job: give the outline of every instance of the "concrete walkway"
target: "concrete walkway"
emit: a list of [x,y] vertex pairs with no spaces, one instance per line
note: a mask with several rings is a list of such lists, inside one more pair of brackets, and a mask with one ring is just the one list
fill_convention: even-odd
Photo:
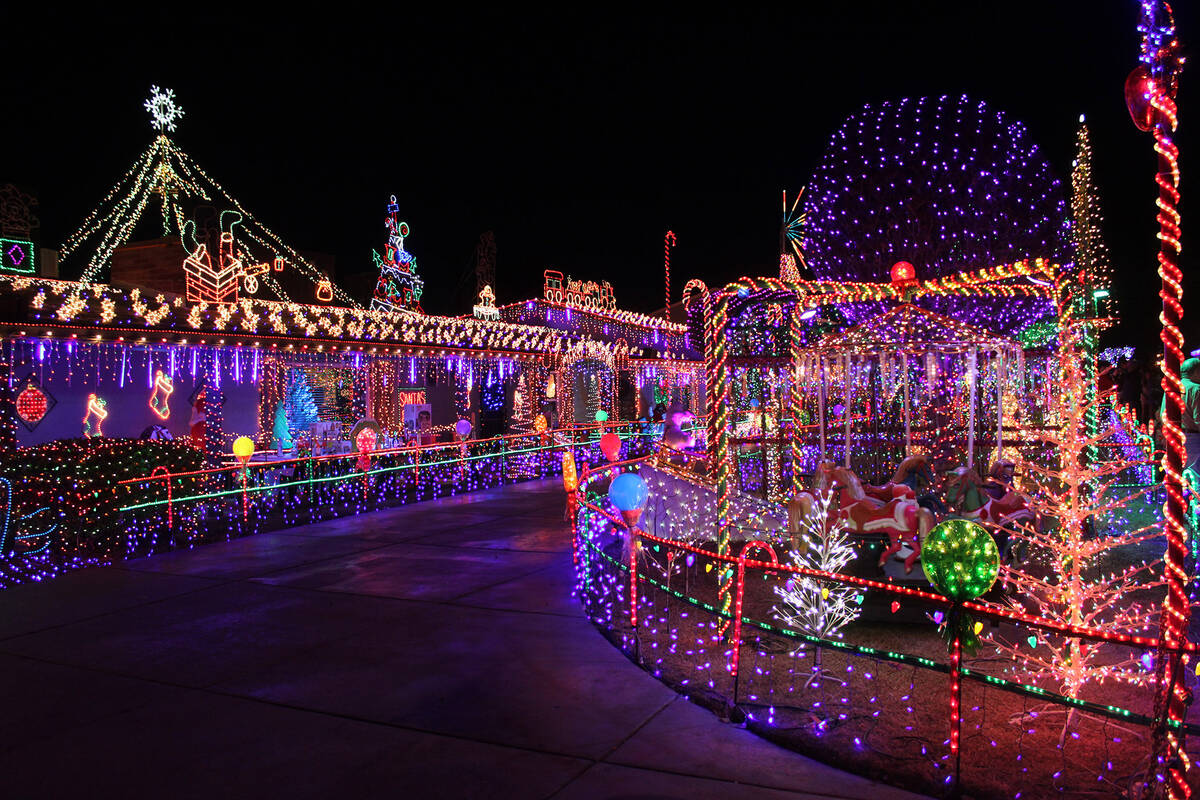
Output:
[[629,662],[591,627],[572,598],[569,531],[562,519],[562,486],[555,481],[525,484],[80,572],[0,592],[0,793],[13,798],[112,797],[140,798],[307,797],[628,799],[911,798],[916,796],[837,771],[769,744],[685,701]]

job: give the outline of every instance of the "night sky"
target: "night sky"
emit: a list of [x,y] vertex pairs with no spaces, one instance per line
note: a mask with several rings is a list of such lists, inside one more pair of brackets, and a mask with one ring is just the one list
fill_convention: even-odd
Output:
[[[539,295],[545,267],[613,283],[619,307],[647,311],[662,307],[662,237],[669,227],[679,236],[672,258],[672,292],[676,299],[689,276],[717,286],[738,276],[776,273],[780,190],[796,191],[808,181],[837,125],[864,103],[911,96],[965,93],[1025,122],[1068,188],[1078,115],[1088,115],[1123,320],[1111,343],[1153,343],[1157,327],[1152,137],[1135,130],[1124,107],[1122,85],[1138,54],[1133,0],[1043,1],[995,3],[793,3],[786,12],[647,13],[574,6],[544,17],[456,7],[444,13],[379,6],[345,17],[337,3],[270,16],[213,5],[172,6],[169,14],[6,18],[4,42],[6,118],[0,182],[10,181],[40,198],[40,245],[56,248],[153,138],[142,103],[151,84],[173,88],[186,113],[173,139],[254,214],[296,248],[336,255],[338,281],[365,301],[374,277],[370,253],[385,243],[384,206],[393,192],[412,231],[407,243],[426,282],[426,311],[465,313],[474,299],[473,250],[481,231],[495,230],[499,302]],[[1200,100],[1200,66],[1192,65],[1182,76],[1180,97],[1185,271],[1193,261],[1187,201],[1200,161],[1188,123]],[[1200,41],[1200,16],[1179,2],[1177,21],[1186,53]],[[1189,302],[1188,347],[1200,346],[1200,302]],[[1200,280],[1186,290],[1200,300]]]

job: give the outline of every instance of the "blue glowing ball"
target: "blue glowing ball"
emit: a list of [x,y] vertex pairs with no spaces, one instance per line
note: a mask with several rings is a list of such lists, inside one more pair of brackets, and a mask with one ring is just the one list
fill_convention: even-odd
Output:
[[649,490],[644,480],[637,473],[626,472],[615,478],[610,485],[608,495],[613,504],[621,511],[630,511],[642,509],[648,500]]

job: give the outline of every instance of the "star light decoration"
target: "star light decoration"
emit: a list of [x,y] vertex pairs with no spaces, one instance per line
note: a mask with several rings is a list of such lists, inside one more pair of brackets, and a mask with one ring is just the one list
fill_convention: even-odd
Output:
[[173,132],[177,131],[175,121],[184,116],[184,110],[176,103],[174,89],[161,89],[156,85],[151,85],[151,96],[144,103],[144,107],[151,116],[151,125],[155,130]]

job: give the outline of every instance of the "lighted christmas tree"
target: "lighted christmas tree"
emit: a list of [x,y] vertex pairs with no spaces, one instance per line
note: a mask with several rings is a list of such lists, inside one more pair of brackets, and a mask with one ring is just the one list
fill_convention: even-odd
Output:
[[284,407],[289,430],[294,432],[307,430],[309,426],[319,420],[317,407],[310,388],[301,370],[294,369],[290,371],[284,398]]
[[[1084,383],[1088,400],[1091,404],[1087,418],[1087,434],[1093,437],[1099,433],[1103,409],[1095,401],[1095,385],[1098,372],[1097,351],[1100,331],[1109,325],[1114,312],[1111,296],[1111,266],[1101,230],[1102,219],[1099,197],[1094,185],[1092,173],[1092,154],[1088,127],[1081,116],[1076,142],[1077,147],[1072,174],[1072,238],[1075,249],[1075,269],[1072,275],[1072,316],[1081,322],[1079,329]],[[1090,450],[1087,454],[1089,458],[1099,457],[1098,451]]]
[[1081,116],[1076,142],[1077,148],[1072,173],[1072,238],[1075,249],[1076,276],[1080,290],[1075,296],[1074,316],[1078,319],[1092,321],[1088,328],[1094,328],[1100,321],[1112,316],[1111,279],[1111,264],[1101,229],[1103,222],[1098,193],[1094,184],[1092,172],[1092,153],[1088,127]]
[[[1154,636],[1156,605],[1143,605],[1132,596],[1162,585],[1160,560],[1138,561],[1138,545],[1161,534],[1159,523],[1138,527],[1122,517],[1126,513],[1151,506],[1144,490],[1128,489],[1128,474],[1138,463],[1126,458],[1124,448],[1100,448],[1105,460],[1084,458],[1112,432],[1088,435],[1088,416],[1094,407],[1109,400],[1109,392],[1096,397],[1084,377],[1083,341],[1085,323],[1072,321],[1069,314],[1062,314],[1059,338],[1060,380],[1053,395],[1057,425],[1028,432],[1036,443],[1018,462],[1018,474],[1029,488],[1029,506],[1043,523],[1020,522],[1012,536],[1022,560],[1001,568],[1001,579],[1010,587],[1011,602],[1039,618],[1066,624],[1100,628],[1110,632]],[[1013,639],[1001,631],[990,636],[998,651],[1009,656],[1021,678],[1050,684],[1070,697],[1078,697],[1084,684],[1112,680],[1138,684],[1153,682],[1154,674],[1130,649],[1096,646],[1073,637],[1045,634]]]
[[385,254],[373,253],[375,265],[380,273],[371,304],[371,310],[423,312],[420,302],[423,291],[423,281],[417,274],[416,259],[404,249],[404,239],[410,232],[408,224],[398,220],[398,205],[393,194],[388,205],[388,214],[385,220],[389,233]]
[[289,427],[284,403],[280,403],[276,409],[273,423],[272,440],[272,445],[278,449],[289,449],[293,447],[293,443]]
[[[781,605],[773,607],[772,612],[785,626],[822,638],[842,638],[841,629],[860,615],[859,589],[827,580],[794,574],[783,587],[775,587],[775,592],[781,600]],[[832,492],[818,492],[809,513],[800,517],[801,547],[791,552],[792,563],[797,567],[839,574],[856,556],[844,521],[831,514]]]

